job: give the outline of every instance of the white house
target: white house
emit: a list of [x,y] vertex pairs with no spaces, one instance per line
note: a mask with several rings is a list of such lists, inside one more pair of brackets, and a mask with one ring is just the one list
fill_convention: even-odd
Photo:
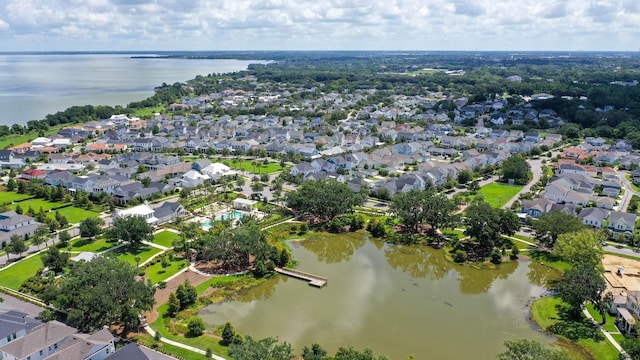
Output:
[[152,225],[157,223],[158,219],[154,215],[154,210],[146,204],[142,204],[128,209],[115,209],[114,215],[114,219],[117,218],[124,218],[132,216],[138,216],[142,217],[146,220],[148,224]]
[[181,186],[185,188],[192,188],[202,184],[206,181],[210,181],[211,178],[207,175],[202,174],[199,172],[194,170],[190,170],[181,176]]
[[237,174],[237,172],[231,169],[226,165],[222,163],[213,163],[200,170],[202,174],[209,176],[211,180],[217,180],[224,176],[232,176]]

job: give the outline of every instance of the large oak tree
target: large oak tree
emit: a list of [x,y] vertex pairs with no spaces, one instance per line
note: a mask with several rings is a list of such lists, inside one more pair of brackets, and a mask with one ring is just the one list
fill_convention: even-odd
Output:
[[304,182],[297,190],[287,194],[287,206],[302,216],[310,216],[322,222],[329,221],[338,215],[344,214],[350,212],[354,206],[361,205],[365,198],[362,194],[353,192],[348,185],[344,184],[332,179],[326,180],[317,180]]

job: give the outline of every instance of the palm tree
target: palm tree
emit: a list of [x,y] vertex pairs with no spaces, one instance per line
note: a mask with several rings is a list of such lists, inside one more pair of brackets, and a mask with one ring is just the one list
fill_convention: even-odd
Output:
[[136,268],[139,268],[140,265],[139,265],[141,258],[138,256],[137,255],[134,259],[136,262]]

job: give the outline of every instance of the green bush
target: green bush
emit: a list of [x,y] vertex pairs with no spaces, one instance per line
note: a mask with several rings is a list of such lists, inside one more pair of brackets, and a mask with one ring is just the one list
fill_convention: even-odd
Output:
[[454,262],[458,263],[462,263],[466,261],[467,259],[467,255],[465,251],[463,250],[456,250],[453,255],[453,258]]
[[206,328],[204,321],[199,317],[193,317],[189,320],[188,325],[189,335],[194,337],[201,336],[204,332]]

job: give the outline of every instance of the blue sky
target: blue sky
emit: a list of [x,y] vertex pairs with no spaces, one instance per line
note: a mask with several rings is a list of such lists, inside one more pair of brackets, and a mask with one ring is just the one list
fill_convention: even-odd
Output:
[[109,0],[0,0],[0,51],[157,50],[503,50],[603,50],[638,51],[640,47],[640,0]]

